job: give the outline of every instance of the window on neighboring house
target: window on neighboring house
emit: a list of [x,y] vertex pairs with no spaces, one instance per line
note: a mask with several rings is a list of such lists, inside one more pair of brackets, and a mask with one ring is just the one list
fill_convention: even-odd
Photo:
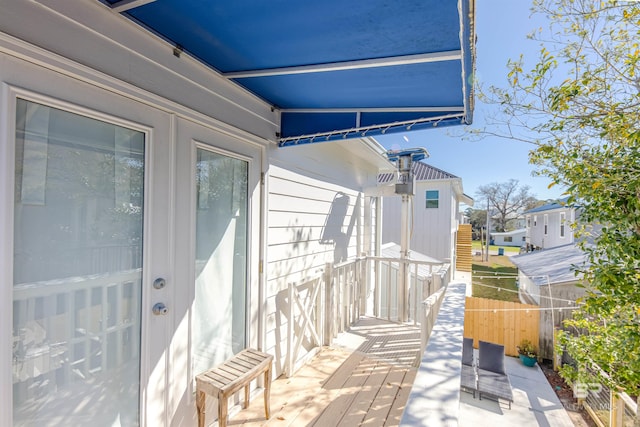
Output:
[[562,212],[560,214],[560,237],[565,237],[565,227],[566,217],[566,213]]
[[504,242],[512,242],[512,236],[505,236],[504,238]]
[[527,223],[527,227],[531,227],[531,218],[532,217],[528,216],[526,218]]
[[523,236],[522,239],[523,242],[526,242],[526,236]]
[[439,191],[437,190],[427,190],[426,193],[426,208],[438,208],[439,206]]
[[537,225],[537,216],[534,216],[533,219],[533,226],[536,227]]
[[546,213],[543,218],[544,218],[544,235],[547,235],[548,233],[548,216]]

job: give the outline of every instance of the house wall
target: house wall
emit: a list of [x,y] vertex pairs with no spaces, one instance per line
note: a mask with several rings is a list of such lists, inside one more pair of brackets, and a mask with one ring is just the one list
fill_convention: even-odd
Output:
[[[359,254],[370,253],[375,246],[375,238],[370,237],[375,231],[375,205],[361,190],[366,185],[374,185],[378,169],[371,165],[355,169],[350,167],[351,162],[356,161],[354,155],[336,143],[321,144],[270,150],[268,181],[267,243],[265,307],[266,329],[265,349],[276,356],[276,375],[281,374],[285,364],[288,317],[288,285],[302,286],[323,274],[327,264],[334,264],[353,259]],[[309,336],[304,342],[305,350],[297,357],[302,359],[313,346]]]
[[[457,223],[455,219],[458,213],[458,206],[451,182],[445,180],[416,182],[413,211],[413,231],[411,237],[410,249],[435,258],[453,263],[455,259],[455,234],[457,230]],[[383,203],[382,236],[382,243],[394,242],[400,244],[401,196],[384,197]],[[439,207],[426,209],[425,193],[428,190],[439,190]],[[453,272],[456,266],[452,265]]]
[[[525,238],[526,232],[527,231],[523,230],[518,233],[501,234],[496,233],[492,233],[491,236],[494,240],[494,244],[500,246],[504,246],[521,247],[525,242]],[[507,237],[511,237],[511,241],[505,241]]]
[[[574,210],[571,208],[561,208],[527,214],[525,218],[527,222],[527,231],[526,242],[538,248],[545,249],[561,246],[574,242],[574,236],[570,224],[575,221]],[[561,213],[564,213],[565,218],[564,237],[560,236]],[[545,234],[545,215],[547,219],[547,229]]]

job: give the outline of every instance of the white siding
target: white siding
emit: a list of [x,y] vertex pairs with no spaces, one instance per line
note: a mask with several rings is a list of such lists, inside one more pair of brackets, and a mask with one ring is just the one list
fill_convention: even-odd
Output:
[[[371,248],[375,241],[372,237],[365,238],[364,234],[375,232],[375,212],[364,213],[366,209],[372,210],[370,199],[365,197],[361,188],[375,184],[377,169],[371,166],[370,170],[355,169],[350,166],[355,159],[353,154],[334,143],[322,144],[271,150],[270,166],[267,181],[268,193],[266,282],[266,332],[265,350],[276,356],[276,375],[282,374],[287,349],[288,301],[288,284],[300,286],[323,274],[327,263],[337,263],[355,257]],[[312,347],[307,340],[305,347],[307,351]],[[304,349],[299,357],[304,357]]]
[[[410,249],[437,259],[450,261],[454,259],[455,241],[455,234],[457,230],[457,220],[458,207],[451,182],[447,180],[416,182],[416,193],[414,197],[413,220],[413,230]],[[383,206],[383,220],[382,243],[394,242],[400,244],[401,196],[384,197]],[[425,194],[427,190],[439,190],[439,208],[426,208]]]
[[[528,243],[540,248],[547,249],[568,244],[574,242],[573,231],[570,225],[574,220],[572,208],[560,208],[534,213],[530,215],[531,219],[530,227],[527,228],[527,233]],[[561,213],[565,213],[565,232],[562,238],[560,232]],[[544,233],[545,225],[547,220],[547,234]],[[534,217],[538,220],[534,222]]]

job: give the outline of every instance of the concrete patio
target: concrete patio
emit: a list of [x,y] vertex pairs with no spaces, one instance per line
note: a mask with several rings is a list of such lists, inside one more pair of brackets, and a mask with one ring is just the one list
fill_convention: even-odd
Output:
[[490,426],[494,427],[511,426],[569,427],[573,427],[574,425],[539,366],[529,367],[524,366],[516,357],[505,357],[505,367],[511,382],[514,398],[510,410],[507,402],[497,402],[488,398],[479,399],[477,393],[475,400],[472,394],[464,392],[460,393],[459,418],[458,426]]

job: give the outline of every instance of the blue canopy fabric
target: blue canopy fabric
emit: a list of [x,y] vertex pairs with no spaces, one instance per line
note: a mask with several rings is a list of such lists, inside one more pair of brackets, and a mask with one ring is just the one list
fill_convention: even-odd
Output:
[[272,105],[281,112],[281,128],[277,138],[281,146],[373,135],[389,132],[422,129],[435,126],[471,123],[473,108],[472,77],[475,59],[474,0],[370,0],[364,1],[332,0],[314,1],[274,0],[267,2],[256,0],[101,0],[211,67]]

